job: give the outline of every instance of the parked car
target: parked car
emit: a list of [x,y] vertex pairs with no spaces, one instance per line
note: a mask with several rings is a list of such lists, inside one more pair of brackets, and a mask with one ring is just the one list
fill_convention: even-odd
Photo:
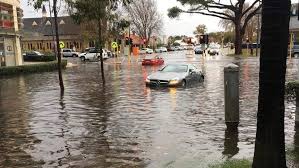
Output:
[[167,48],[165,47],[160,47],[154,50],[156,51],[154,52],[158,53],[167,52]]
[[65,57],[77,57],[81,54],[80,53],[73,51],[75,50],[69,49],[62,49],[62,56]]
[[175,50],[178,51],[184,50],[183,49],[183,47],[179,46],[175,46]]
[[216,46],[210,46],[208,49],[208,53],[211,55],[219,55],[220,51],[220,47]]
[[34,61],[42,58],[43,56],[44,58],[44,54],[41,53],[37,51],[27,51],[29,52],[25,52],[23,55],[24,61]]
[[177,49],[173,46],[169,46],[171,47],[167,47],[167,51],[176,51]]
[[[100,58],[100,53],[99,49],[94,49],[96,48],[93,47],[85,49],[85,52],[79,55],[79,58],[82,60],[80,61],[93,60],[99,60]],[[104,48],[102,53],[103,59],[107,59],[109,58],[107,53]]]
[[152,54],[153,52],[153,50],[149,48],[143,48],[138,52],[141,54]]
[[203,54],[203,51],[200,46],[196,46],[194,49],[195,54]]
[[146,56],[142,61],[142,65],[160,65],[164,64],[164,59],[161,57],[157,56],[151,57],[153,56]]
[[299,45],[294,45],[291,52],[291,55],[296,58],[299,58]]
[[167,65],[158,71],[148,76],[145,82],[147,86],[181,86],[185,87],[187,84],[196,83],[204,81],[204,76],[202,72],[193,65],[191,64],[169,64],[171,65]]

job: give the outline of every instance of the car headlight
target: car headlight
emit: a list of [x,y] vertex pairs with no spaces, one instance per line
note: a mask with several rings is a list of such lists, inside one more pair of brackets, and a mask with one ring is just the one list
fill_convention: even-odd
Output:
[[148,76],[146,79],[146,83],[150,83],[150,78]]
[[171,80],[170,80],[169,84],[171,85],[175,85],[179,83],[179,81],[180,83],[179,78],[175,78]]

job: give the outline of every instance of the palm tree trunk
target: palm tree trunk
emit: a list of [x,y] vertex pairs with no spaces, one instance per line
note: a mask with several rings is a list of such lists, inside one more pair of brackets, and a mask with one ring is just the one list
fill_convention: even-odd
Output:
[[58,69],[59,79],[59,83],[61,91],[62,93],[64,90],[64,85],[62,75],[61,58],[61,50],[59,44],[59,40],[60,42],[59,37],[58,27],[57,14],[57,0],[53,0],[53,7],[54,15],[55,27],[56,39],[57,55],[56,55],[58,59]]
[[262,16],[261,49],[259,87],[258,108],[257,121],[257,128],[254,157],[253,162],[253,168],[286,168],[285,147],[284,120],[284,113],[285,109],[284,104],[285,82],[286,64],[288,42],[289,26],[290,0],[263,0],[262,5]]

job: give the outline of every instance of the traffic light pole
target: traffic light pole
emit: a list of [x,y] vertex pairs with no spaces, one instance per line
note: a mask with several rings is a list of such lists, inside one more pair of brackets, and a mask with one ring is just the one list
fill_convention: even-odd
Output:
[[130,27],[130,23],[129,25],[129,52],[128,56],[130,63],[131,61],[131,40]]

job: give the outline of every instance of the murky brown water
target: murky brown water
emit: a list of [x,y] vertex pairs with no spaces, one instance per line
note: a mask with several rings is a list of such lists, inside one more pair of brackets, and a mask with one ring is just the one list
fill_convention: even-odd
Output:
[[[74,59],[70,60],[74,64],[79,63],[78,66],[68,68],[64,73],[64,79],[66,90],[64,95],[60,95],[56,72],[38,74],[0,79],[0,167],[80,167],[120,167],[131,168],[140,167],[157,168],[168,167],[184,168],[205,167],[215,161],[231,157],[238,158],[249,158],[253,156],[257,106],[259,59],[253,58],[238,60],[221,56],[202,59],[199,55],[194,58],[187,58],[182,52],[173,54],[164,54],[166,62],[184,62],[193,63],[203,70],[206,74],[205,82],[185,89],[179,88],[150,89],[145,87],[144,80],[149,73],[156,71],[159,67],[143,67],[135,61],[129,64],[125,59],[122,65],[106,64],[105,68],[107,85],[102,86],[99,72],[99,64],[90,62],[83,64]],[[226,130],[224,119],[223,66],[235,61],[241,67],[240,98],[241,122],[237,132],[232,130]],[[287,146],[293,144],[294,138],[294,114],[295,108],[293,104],[286,103],[286,140]],[[288,80],[299,79],[298,72],[298,60],[294,59],[288,63]]]

